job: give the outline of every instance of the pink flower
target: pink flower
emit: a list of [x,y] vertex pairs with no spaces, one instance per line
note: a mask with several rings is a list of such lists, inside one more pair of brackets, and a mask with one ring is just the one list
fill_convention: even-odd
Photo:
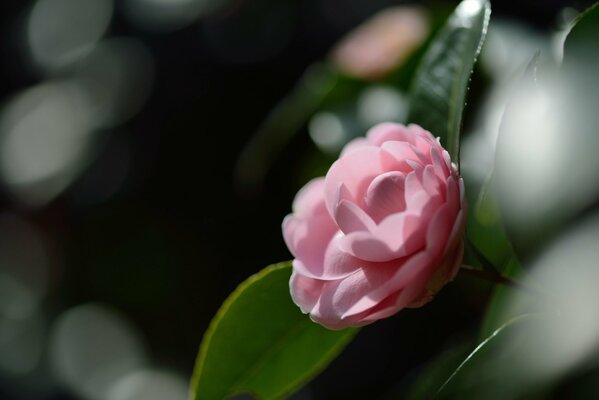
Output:
[[406,60],[425,40],[430,30],[428,15],[419,7],[402,5],[385,9],[376,14],[342,39],[332,52],[332,61],[343,72],[348,75],[368,80],[377,80],[385,77]]
[[366,137],[348,143],[325,177],[314,179],[298,192],[293,204],[293,212],[283,220],[283,234],[287,245],[294,256],[292,276],[290,282],[291,295],[295,303],[316,322],[332,330],[365,325],[389,316],[406,307],[420,307],[429,301],[458,271],[463,255],[462,233],[465,223],[465,195],[463,183],[448,153],[429,132],[416,125],[384,123],[371,128]]

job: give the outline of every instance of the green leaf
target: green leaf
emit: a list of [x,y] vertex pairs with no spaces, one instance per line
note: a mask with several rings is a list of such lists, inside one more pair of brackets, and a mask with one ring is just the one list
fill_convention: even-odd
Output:
[[447,378],[437,391],[435,398],[453,398],[458,394],[457,398],[466,399],[489,398],[515,398],[508,395],[514,389],[511,385],[520,385],[522,382],[505,382],[504,378],[511,377],[510,371],[505,368],[510,360],[518,359],[512,356],[518,352],[522,343],[519,337],[522,332],[526,333],[526,325],[540,317],[535,315],[527,314],[516,317],[502,325],[485,339],[467,356]]
[[573,59],[580,58],[585,62],[592,62],[595,69],[588,72],[596,72],[596,64],[599,59],[597,52],[599,36],[599,3],[596,3],[577,17],[574,21],[572,27],[565,40],[564,45],[564,64],[567,66]]
[[299,388],[327,366],[359,330],[330,331],[314,323],[293,304],[289,295],[290,261],[268,267],[247,279],[226,300],[212,321],[203,339],[194,370],[191,386],[191,399],[201,400],[222,399],[235,394],[248,393],[263,399],[281,398]]
[[[513,313],[517,311],[508,310],[507,305],[514,295],[514,291],[518,289],[502,285],[496,285],[486,308],[481,326],[481,335],[483,338],[491,335],[496,330],[512,318],[517,317]],[[512,278],[516,278],[520,276],[523,268],[516,257],[513,255],[509,262],[504,265],[501,271],[502,275]]]
[[408,121],[418,124],[441,138],[441,142],[455,161],[459,161],[459,147],[461,124],[468,82],[475,62],[485,37],[490,16],[490,3],[484,0],[463,0],[451,15],[428,49],[418,70],[410,95],[411,105]]
[[465,343],[461,343],[445,350],[419,371],[417,375],[411,379],[411,383],[405,392],[400,396],[395,397],[408,400],[432,399],[439,388],[447,378],[465,358],[469,354],[471,347]]

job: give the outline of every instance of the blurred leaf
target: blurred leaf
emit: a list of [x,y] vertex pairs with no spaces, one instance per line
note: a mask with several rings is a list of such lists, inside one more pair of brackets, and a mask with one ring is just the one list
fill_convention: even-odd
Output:
[[[517,280],[522,272],[522,267],[514,252],[502,223],[497,201],[493,175],[490,175],[482,185],[467,222],[467,239],[471,245],[466,249],[482,253],[482,256],[492,264],[493,268],[504,276]],[[502,285],[495,285],[485,312],[481,328],[481,336],[484,338],[489,336],[496,330],[515,315],[505,313],[504,306],[506,300],[512,294],[515,289],[511,287]],[[474,260],[480,260],[481,256],[474,256]]]
[[[484,338],[489,336],[496,330],[516,315],[509,313],[506,309],[506,305],[509,299],[513,296],[516,289],[508,286],[500,285],[496,285],[487,306],[481,326],[481,337]],[[503,275],[513,279],[521,275],[522,267],[515,256],[501,268]]]
[[[522,260],[527,258],[538,244],[545,241],[550,234],[552,221],[545,217],[533,224],[523,224],[520,216],[514,214],[514,199],[519,198],[514,193],[516,182],[523,181],[523,175],[514,176],[514,166],[516,160],[523,164],[525,160],[520,160],[521,154],[513,150],[516,144],[525,145],[527,138],[527,130],[523,127],[519,130],[513,129],[513,126],[523,126],[526,121],[522,121],[521,103],[527,100],[524,96],[533,97],[541,92],[539,77],[540,52],[538,50],[525,67],[518,78],[518,88],[508,101],[501,123],[499,134],[497,142],[493,185],[497,195],[497,206],[500,212],[501,221],[503,225],[515,252]],[[523,186],[517,195],[528,192],[536,192],[538,189],[532,181],[525,184],[521,183],[518,187]],[[533,152],[544,150],[540,148],[531,148],[528,156],[532,157]],[[530,115],[531,118],[542,118],[542,116]],[[530,204],[531,208],[537,205]]]
[[416,123],[440,137],[443,144],[455,161],[459,162],[459,146],[461,123],[467,87],[472,69],[485,37],[490,16],[490,3],[484,0],[463,0],[451,15],[449,19],[433,41],[425,55],[412,85],[409,117],[408,122]]
[[272,110],[242,151],[237,162],[235,173],[236,183],[240,189],[250,191],[254,190],[261,185],[268,170],[278,154],[305,123],[308,119],[334,90],[341,78],[336,70],[331,66],[325,63],[317,63],[309,67],[290,93],[277,104]]
[[463,360],[438,389],[435,398],[485,399],[496,398],[514,398],[506,395],[512,391],[511,384],[518,384],[514,382],[504,382],[502,387],[502,383],[495,378],[499,376],[510,376],[509,372],[501,368],[505,366],[505,358],[510,356],[520,342],[514,340],[513,333],[518,331],[518,327],[538,317],[534,315],[527,314],[516,317],[504,324],[487,337]]
[[525,263],[563,232],[567,226],[596,205],[599,198],[599,159],[595,151],[599,145],[597,104],[599,96],[599,6],[593,6],[576,20],[565,42],[563,63],[560,70],[547,72],[538,79],[536,59],[532,61],[507,106],[502,121],[497,143],[496,172],[501,213],[512,243],[520,259]]
[[400,398],[408,400],[432,399],[438,390],[451,374],[460,364],[469,353],[471,351],[471,347],[464,344],[459,344],[443,352],[439,355],[430,363],[423,368],[413,380],[407,391]]
[[564,42],[564,64],[566,65],[574,59],[582,59],[587,62],[589,61],[593,63],[595,73],[599,59],[599,54],[597,54],[597,42],[599,39],[599,3],[596,3],[577,17],[573,23],[573,25]]
[[221,399],[238,393],[249,393],[257,397],[266,399],[279,398],[291,393],[319,373],[349,342],[359,330],[330,331],[314,323],[293,304],[289,295],[290,261],[268,267],[247,279],[227,299],[212,321],[202,341],[191,384],[191,399]]

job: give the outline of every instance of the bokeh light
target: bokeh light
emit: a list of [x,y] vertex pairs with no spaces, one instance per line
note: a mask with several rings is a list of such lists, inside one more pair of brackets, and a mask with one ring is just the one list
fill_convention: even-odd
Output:
[[136,39],[128,38],[110,38],[102,41],[87,55],[74,65],[69,82],[78,102],[84,109],[92,126],[106,128],[123,123],[138,112],[149,94],[153,80],[154,70],[152,56],[142,42]]
[[224,0],[127,0],[123,2],[125,11],[130,19],[136,24],[145,29],[156,31],[169,31],[183,28],[192,23],[200,17],[209,14],[228,2]]
[[32,8],[27,25],[27,42],[32,58],[39,67],[52,69],[64,66],[80,57],[91,49],[96,42],[104,35],[111,21],[113,8],[112,0],[88,0],[84,2],[77,0],[38,0]]
[[596,289],[596,284],[599,280],[599,270],[596,263],[599,258],[599,248],[596,244],[599,236],[599,216],[595,215],[567,232],[540,255],[530,267],[530,272],[522,282],[526,286],[537,289],[537,294],[518,291],[513,293],[504,306],[505,321],[511,316],[527,314],[532,317],[531,322],[515,324],[506,339],[505,358],[497,360],[500,364],[489,367],[488,374],[494,376],[500,381],[512,381],[512,385],[516,383],[515,390],[526,390],[532,386],[546,384],[571,372],[573,368],[584,368],[584,363],[593,359],[599,349],[599,322],[595,305],[599,303],[599,293]]
[[29,89],[16,96],[5,108],[0,116],[0,176],[5,186],[20,200],[27,204],[38,206],[43,204],[55,197],[71,182],[86,161],[91,140],[91,128],[87,115],[76,100],[69,86],[61,82],[43,84]]
[[339,150],[339,149],[347,139],[342,120],[340,117],[333,113],[329,112],[319,112],[310,120],[309,127],[309,132],[312,139],[317,145],[326,151],[333,153]]
[[0,217],[0,369],[6,373],[15,374],[25,374],[34,370],[38,365],[42,356],[45,333],[45,325],[40,306],[48,288],[48,255],[43,235],[32,225],[20,217],[13,214],[3,213]]
[[108,399],[111,387],[124,376],[145,366],[148,357],[140,335],[132,325],[121,315],[114,310],[100,304],[83,304],[67,311],[58,318],[52,329],[50,346],[52,366],[56,375],[66,386],[85,399],[95,400]]
[[481,182],[488,178],[494,168],[496,146],[500,125],[504,115],[506,104],[518,89],[519,82],[517,78],[535,54],[539,54],[539,59],[548,62],[552,61],[547,37],[533,30],[525,24],[510,20],[496,18],[490,26],[485,44],[480,55],[480,63],[491,76],[493,81],[492,85],[480,103],[480,110],[475,117],[471,132],[466,132],[462,139],[460,154],[461,160],[461,169],[466,172],[471,179]]
[[586,76],[582,69],[575,69],[570,75],[548,81],[537,81],[533,78],[523,79],[508,106],[499,137],[496,168],[503,212],[506,222],[534,240],[534,236],[541,234],[542,227],[558,224],[571,217],[592,202],[599,190],[597,175],[599,163],[595,150],[599,142],[593,122],[596,118],[592,111],[593,104],[597,104],[597,93],[579,90],[578,78]]
[[123,376],[111,389],[106,400],[162,400],[166,399],[171,400],[185,400],[188,396],[188,382],[181,377],[173,373],[155,370],[138,370]]
[[361,94],[358,99],[357,108],[357,114],[361,124],[367,128],[381,122],[388,121],[404,122],[407,113],[408,105],[407,100],[401,92],[389,85],[374,85],[366,88]]
[[153,78],[153,65],[151,56],[138,40],[121,38],[102,41],[72,65],[66,77],[37,85],[18,94],[6,105],[0,116],[0,176],[4,184],[18,200],[30,206],[41,206],[54,198],[76,179],[82,170],[93,158],[97,149],[99,129],[109,128],[122,123],[138,112],[148,96]]

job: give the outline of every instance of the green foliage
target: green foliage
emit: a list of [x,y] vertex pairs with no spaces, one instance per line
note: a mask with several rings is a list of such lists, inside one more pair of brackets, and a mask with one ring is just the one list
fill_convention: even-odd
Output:
[[417,400],[434,398],[438,390],[451,374],[469,354],[472,348],[464,344],[456,344],[438,355],[414,377],[408,389],[401,398],[407,400]]
[[[493,176],[491,174],[485,181],[479,191],[476,201],[469,202],[472,204],[467,224],[467,240],[471,243],[467,248],[472,252],[471,247],[482,254],[492,265],[502,275],[519,281],[522,274],[522,267],[512,247],[502,222],[497,203],[497,194],[495,188]],[[507,299],[513,296],[515,289],[508,286],[498,285],[494,287],[486,309],[481,327],[481,334],[483,338],[490,336],[494,331],[515,316],[505,312],[504,305]],[[473,257],[475,264],[481,264],[477,257]],[[485,269],[485,264],[480,266]]]
[[[516,398],[515,394],[524,388],[528,382],[521,382],[513,376],[508,367],[510,361],[518,358],[518,354],[522,349],[522,345],[530,341],[531,337],[522,337],[522,332],[527,332],[528,325],[535,323],[541,317],[530,315],[522,315],[512,319],[501,326],[484,339],[457,367],[445,380],[435,393],[434,398],[445,399],[449,398],[462,399],[495,399]],[[506,377],[515,378],[510,381],[504,381]]]
[[441,138],[442,143],[456,161],[459,161],[459,145],[461,124],[468,82],[475,62],[485,37],[490,16],[490,3],[484,0],[464,0],[458,6],[431,44],[422,61],[412,86],[410,97],[410,110],[408,121],[422,126]]
[[599,160],[596,155],[596,149],[599,145],[597,103],[599,99],[599,80],[596,75],[599,65],[599,6],[595,5],[576,19],[565,41],[563,62],[560,70],[552,71],[545,65],[539,65],[538,56],[532,60],[519,82],[518,86],[505,110],[497,143],[496,166],[495,170],[498,184],[499,204],[504,222],[515,250],[524,263],[537,254],[569,225],[596,203],[599,196]]
[[590,66],[596,68],[592,71],[596,72],[597,63],[599,60],[599,55],[597,52],[597,39],[599,36],[599,2],[595,4],[576,18],[571,29],[566,38],[564,45],[564,64],[566,65],[574,59],[582,59],[586,62],[591,62],[595,64]]
[[[518,88],[507,103],[497,142],[495,164],[495,182],[498,205],[503,223],[513,246],[518,255],[524,259],[528,257],[534,248],[538,247],[538,243],[546,241],[552,229],[553,220],[542,217],[536,224],[523,224],[519,215],[514,215],[513,206],[513,191],[515,187],[523,186],[522,192],[541,190],[534,187],[534,182],[525,182],[524,175],[514,176],[514,160],[524,166],[523,153],[532,159],[536,152],[545,151],[545,149],[533,147],[518,152],[514,152],[514,147],[519,148],[524,146],[525,141],[530,134],[528,130],[529,126],[523,126],[522,119],[522,103],[527,104],[530,95],[530,104],[541,91],[538,73],[540,66],[540,53],[537,52],[528,63],[518,78]],[[538,205],[531,203],[529,207],[533,208]],[[532,118],[542,118],[542,116],[533,115]],[[519,180],[523,181],[518,185],[514,184]]]
[[289,261],[268,267],[247,279],[227,299],[211,323],[201,345],[192,380],[191,398],[197,400],[221,399],[239,393],[250,393],[258,398],[265,399],[280,398],[294,391],[321,371],[344,347],[356,335],[357,330],[330,331],[314,323],[293,304],[290,297],[288,284],[292,268]]
[[[310,321],[291,301],[288,286],[291,270],[291,263],[281,263],[267,268],[244,282],[225,302],[212,322],[202,342],[192,382],[192,399],[219,399],[246,392],[259,398],[280,398],[291,393],[316,375],[348,344],[358,330],[329,331]],[[577,151],[564,154],[561,164],[592,172],[583,179],[591,189],[587,203],[565,203],[559,196],[574,192],[565,179],[555,179],[557,187],[547,186],[547,198],[556,195],[554,203],[548,203],[551,217],[534,224],[506,218],[501,196],[514,197],[514,191],[505,190],[502,184],[515,178],[512,169],[507,168],[515,159],[513,143],[529,143],[523,149],[537,155],[545,149],[522,140],[529,128],[500,133],[495,174],[483,186],[477,199],[471,199],[472,208],[468,223],[468,236],[476,251],[507,276],[518,277],[532,248],[555,237],[568,219],[572,219],[596,200],[599,189],[599,164],[596,153],[599,137],[596,133],[598,113],[593,112],[599,91],[596,72],[598,67],[599,6],[595,5],[576,20],[565,42],[563,66],[550,86],[538,82],[537,72],[539,56],[535,56],[521,79],[520,89],[527,95],[559,94],[548,99],[559,98],[557,122],[566,121],[568,140]],[[548,318],[521,314],[545,299],[522,303],[528,308],[510,307],[515,296],[512,288],[497,288],[491,297],[481,329],[484,340],[471,352],[461,345],[450,349],[439,356],[415,378],[406,394],[408,398],[515,398],[526,395],[538,395],[555,376],[553,371],[535,376],[536,371],[525,371],[517,366],[523,354],[540,355],[556,342],[538,340],[539,335],[555,325],[545,323]],[[455,161],[459,161],[460,131],[469,79],[486,34],[490,13],[490,3],[484,0],[463,0],[430,43],[412,80],[408,122],[418,123],[439,137]],[[271,154],[278,152],[307,119],[320,109],[341,115],[354,111],[353,100],[367,83],[344,77],[327,64],[319,64],[306,74],[298,86],[270,116],[256,140],[255,147],[250,146],[239,171],[265,172]],[[534,182],[526,182],[522,189],[539,191]],[[513,107],[507,105],[506,119],[512,118]],[[550,306],[547,314],[556,321]],[[529,204],[532,215],[537,204]],[[502,144],[508,138],[508,147]]]

